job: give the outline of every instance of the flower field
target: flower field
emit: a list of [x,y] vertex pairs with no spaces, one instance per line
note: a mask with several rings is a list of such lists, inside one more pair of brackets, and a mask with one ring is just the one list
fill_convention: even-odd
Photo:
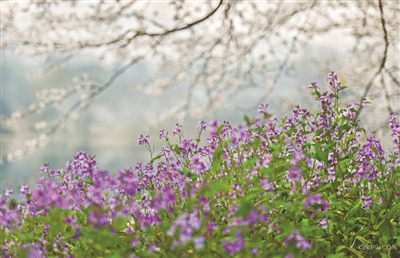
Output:
[[[330,73],[327,78],[331,91],[322,93],[315,82],[308,87],[321,108],[318,114],[312,114],[296,105],[292,117],[277,119],[267,112],[268,105],[259,105],[259,117],[246,118],[242,125],[235,126],[226,121],[199,122],[197,139],[185,139],[182,125],[178,124],[173,128],[171,139],[167,131],[161,129],[159,137],[166,142],[158,154],[151,146],[151,135],[139,136],[138,143],[150,151],[150,160],[120,172],[114,177],[99,169],[94,156],[79,151],[64,169],[50,170],[46,164],[40,169],[36,189],[30,189],[25,185],[21,186],[22,203],[18,203],[12,198],[15,193],[9,189],[0,197],[0,233],[2,257],[286,257],[325,257],[329,258],[350,257],[400,257],[400,123],[396,114],[391,114],[388,122],[394,147],[393,153],[384,150],[373,134],[368,136],[365,143],[358,142],[364,132],[357,122],[357,107],[368,103],[357,103],[339,109],[339,93],[346,88],[339,82],[336,74]],[[200,137],[207,133],[207,141],[202,143]]]

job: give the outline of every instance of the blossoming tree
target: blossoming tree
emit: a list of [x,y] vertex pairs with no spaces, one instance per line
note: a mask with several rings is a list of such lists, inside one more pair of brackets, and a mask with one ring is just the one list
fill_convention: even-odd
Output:
[[[1,29],[2,37],[1,47],[16,54],[43,57],[48,66],[38,72],[43,75],[80,55],[90,55],[115,65],[115,71],[106,82],[100,82],[90,75],[76,78],[73,86],[62,88],[52,88],[38,92],[39,101],[25,110],[18,110],[2,120],[11,122],[30,116],[74,96],[76,101],[67,112],[61,114],[54,124],[42,123],[37,124],[38,130],[47,129],[33,148],[42,146],[67,120],[85,110],[93,99],[112,85],[117,77],[136,66],[140,60],[153,60],[158,66],[158,71],[146,82],[132,87],[150,94],[161,94],[182,83],[187,84],[187,96],[155,121],[159,124],[173,117],[199,116],[230,100],[244,88],[264,86],[264,95],[260,97],[258,104],[264,102],[282,75],[292,72],[291,56],[305,43],[309,42],[313,37],[340,29],[346,30],[355,40],[351,60],[341,61],[343,69],[339,71],[357,91],[349,96],[361,101],[366,98],[379,100],[374,120],[382,110],[397,111],[396,102],[399,90],[398,33],[399,21],[396,16],[400,9],[398,1],[322,1],[292,2],[278,1],[262,3],[219,0],[196,3],[188,1],[153,2],[133,1],[101,1],[86,3],[74,1],[47,1],[43,0],[24,3],[3,1],[1,13],[2,19]],[[382,124],[388,116],[380,116]],[[29,150],[23,150],[20,156],[27,154]],[[330,70],[324,67],[323,72]]]

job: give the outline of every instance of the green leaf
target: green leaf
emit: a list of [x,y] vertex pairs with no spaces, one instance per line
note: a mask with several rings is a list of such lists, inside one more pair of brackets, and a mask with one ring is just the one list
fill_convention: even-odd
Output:
[[121,256],[121,254],[119,252],[115,252],[110,256],[107,257],[114,258],[120,258]]
[[360,258],[364,258],[364,256],[359,252],[351,247],[346,247],[348,250],[355,254]]
[[349,219],[353,217],[356,213],[361,205],[362,204],[358,203],[352,208],[351,208],[347,215],[347,219]]
[[256,162],[258,158],[257,157],[253,157],[255,158],[252,158],[244,162],[243,167],[243,169],[248,169],[252,167]]
[[[220,145],[219,144],[215,151],[212,158],[213,161],[211,169],[210,168],[211,174],[220,173],[219,172],[221,168],[221,160],[222,146]],[[210,173],[208,173],[209,174],[210,176]],[[207,179],[206,177],[205,180]]]
[[216,133],[214,134],[219,135],[220,135],[220,132],[225,128],[225,124],[221,124],[217,129]]
[[392,235],[391,226],[389,221],[388,220],[384,220],[380,225],[379,229],[384,236],[391,237]]
[[[363,128],[357,128],[356,131],[357,132],[361,131],[365,133],[363,134],[366,134],[366,130]],[[360,113],[358,111],[355,113]]]
[[10,209],[14,209],[17,205],[17,203],[15,199],[11,199],[8,205],[9,210]]
[[330,254],[327,256],[325,257],[328,258],[339,258],[346,257],[346,254],[344,253],[337,253],[335,254]]
[[335,253],[337,253],[346,248],[346,246],[344,245],[339,245],[337,248],[336,246]]
[[361,236],[357,235],[356,238],[358,240],[364,244],[365,245],[370,244],[368,240],[367,240]]
[[246,121],[247,125],[250,125],[251,123],[250,118],[246,115],[244,115],[244,120]]
[[161,155],[157,155],[157,156],[152,159],[151,158],[151,163],[155,163],[153,162],[161,158],[163,156]]
[[396,170],[396,171],[392,173],[392,176],[391,181],[393,184],[397,183],[397,182],[400,177],[400,170]]
[[226,191],[230,191],[230,187],[216,180],[213,180],[209,182],[210,186],[207,190],[204,191],[204,195],[206,198],[213,199],[216,193],[218,193]]
[[199,178],[199,175],[192,173],[189,168],[186,167],[181,170],[179,171],[185,174],[188,178],[192,179],[196,180],[195,179]]
[[294,131],[297,131],[295,130],[297,129],[291,128],[289,130],[284,133],[289,137],[291,137]]
[[252,198],[254,197],[253,193],[242,198],[239,204],[238,210],[236,211],[234,216],[236,217],[240,217],[238,216],[245,218],[249,215],[250,211],[252,210],[254,206],[253,205]]
[[253,138],[253,142],[252,145],[253,149],[257,149],[262,145],[262,141],[261,140],[257,138]]
[[337,94],[333,94],[334,98],[339,99],[339,96]]
[[399,212],[398,210],[400,209],[400,202],[399,202],[393,206],[390,210],[388,214],[389,217],[387,218],[391,219],[395,219],[398,217],[395,217],[395,214],[397,214],[398,216]]
[[112,226],[113,224],[113,226],[116,230],[117,231],[121,230],[125,228],[127,223],[127,218],[123,217],[118,217],[114,219],[113,220]]
[[329,161],[328,160],[328,156],[329,152],[327,150],[321,151],[323,150],[319,150],[318,149],[317,154],[316,156],[317,160],[325,162]]
[[383,245],[387,245],[388,243],[388,238],[385,236],[381,236],[383,237],[379,238],[379,244]]
[[174,146],[173,149],[175,153],[179,156],[181,153],[181,151],[178,145],[176,144],[174,145],[172,146]]
[[309,219],[301,219],[303,220],[299,223],[306,227],[309,227]]

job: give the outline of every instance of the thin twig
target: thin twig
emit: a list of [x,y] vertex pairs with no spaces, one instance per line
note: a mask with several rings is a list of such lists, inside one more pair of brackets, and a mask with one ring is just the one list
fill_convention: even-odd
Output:
[[381,63],[378,70],[371,79],[367,85],[361,98],[360,99],[360,105],[358,110],[358,114],[356,116],[356,120],[358,117],[361,113],[363,108],[362,104],[370,90],[373,83],[378,76],[381,73],[385,66],[387,55],[388,48],[389,46],[387,32],[386,28],[384,15],[383,11],[382,0],[379,0],[379,6],[381,17],[381,23],[384,35],[385,47]]
[[[212,11],[202,18],[186,25],[182,27],[176,27],[176,28],[159,33],[150,33],[143,31],[136,31],[135,35],[127,39],[128,43],[132,41],[134,39],[139,36],[148,36],[150,37],[163,36],[171,34],[175,32],[184,30],[194,26],[206,20],[214,14],[221,6],[224,0],[220,0],[216,8],[212,10]],[[118,42],[124,39],[124,37],[133,30],[129,30],[124,33],[124,34],[117,38],[111,41],[105,43],[93,44],[87,45],[89,44],[85,44],[85,46],[92,47],[98,47],[100,46],[113,44]]]

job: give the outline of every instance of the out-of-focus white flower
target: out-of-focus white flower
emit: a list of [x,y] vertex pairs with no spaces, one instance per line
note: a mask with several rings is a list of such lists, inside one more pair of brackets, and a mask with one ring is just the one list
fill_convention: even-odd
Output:
[[42,130],[47,128],[48,126],[47,122],[45,121],[42,121],[35,123],[35,130]]

